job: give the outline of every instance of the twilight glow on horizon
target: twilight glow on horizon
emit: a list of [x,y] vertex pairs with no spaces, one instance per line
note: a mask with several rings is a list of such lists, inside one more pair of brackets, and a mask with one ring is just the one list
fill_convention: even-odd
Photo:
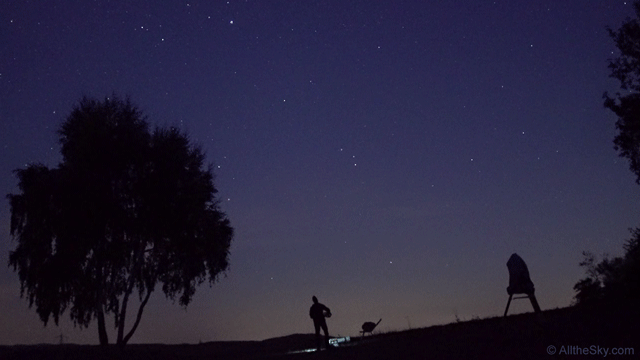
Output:
[[[114,93],[130,97],[155,125],[176,125],[202,146],[214,168],[219,199],[236,232],[230,251],[230,270],[214,287],[201,286],[186,310],[166,299],[160,290],[153,294],[131,343],[193,343],[223,340],[255,340],[314,331],[308,312],[313,294],[334,314],[327,322],[331,335],[356,336],[363,322],[383,319],[376,331],[392,331],[502,315],[508,298],[506,261],[516,252],[526,261],[542,310],[568,306],[574,297],[573,285],[585,275],[579,265],[583,251],[620,255],[630,227],[640,226],[639,189],[625,159],[619,158],[613,147],[615,116],[603,107],[603,92],[616,92],[619,84],[609,77],[608,60],[618,53],[605,27],[616,28],[633,13],[631,2],[612,0],[446,2],[403,0],[393,2],[371,1],[125,1],[115,0],[40,2],[9,0],[0,5],[0,194],[18,192],[13,170],[37,162],[53,167],[61,160],[56,130],[83,95],[101,99]],[[17,273],[0,265],[0,345],[51,343],[97,344],[96,326],[78,330],[64,314],[59,326],[43,324],[21,296]],[[7,199],[0,203],[0,254],[6,260],[14,245],[9,232],[10,208]],[[533,310],[527,301],[512,302],[509,314]]]

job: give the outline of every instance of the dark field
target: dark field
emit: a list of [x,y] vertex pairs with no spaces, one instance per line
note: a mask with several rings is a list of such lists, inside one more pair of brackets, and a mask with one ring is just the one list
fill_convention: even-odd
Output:
[[[63,345],[9,346],[0,347],[0,359],[146,359],[153,360],[176,359],[417,359],[506,359],[603,358],[605,349],[609,351],[606,358],[640,359],[640,314],[637,309],[562,308],[543,312],[541,317],[533,313],[455,323],[444,325],[351,339],[347,346],[316,353],[289,353],[315,347],[314,335],[300,334],[260,341],[232,342],[215,342],[192,345],[133,344],[127,346],[124,353],[113,347],[105,351],[97,346]],[[632,355],[611,355],[612,348],[622,348]],[[599,346],[601,354],[580,355],[580,351],[598,351]],[[549,346],[555,346],[555,354],[551,355],[547,353]]]

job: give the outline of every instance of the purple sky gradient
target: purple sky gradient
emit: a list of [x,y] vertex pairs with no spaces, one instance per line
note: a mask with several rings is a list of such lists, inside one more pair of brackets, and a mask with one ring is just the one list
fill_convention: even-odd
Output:
[[[527,263],[543,310],[570,305],[573,286],[585,273],[578,265],[583,250],[620,255],[630,227],[638,226],[640,193],[626,162],[613,149],[615,116],[603,107],[603,91],[615,92],[619,85],[608,77],[607,60],[618,54],[604,27],[617,28],[632,12],[631,3],[617,0],[519,1],[242,1],[65,1],[47,2],[8,0],[0,3],[0,194],[17,192],[17,181],[10,171],[36,161],[54,167],[60,160],[56,130],[83,94],[101,99],[113,92],[131,96],[154,124],[179,126],[207,151],[208,160],[214,164],[222,206],[236,230],[228,275],[212,288],[201,286],[187,311],[155,292],[132,343],[193,343],[216,340],[253,340],[314,331],[308,315],[312,294],[331,309],[330,334],[357,335],[363,322],[383,319],[377,330],[397,330],[502,314],[507,300],[507,258],[516,251]],[[80,332],[66,320],[44,328],[36,313],[20,295],[18,276],[10,268],[0,265],[0,344],[56,343],[62,333],[66,342],[96,344],[98,340],[96,326]],[[14,245],[9,234],[9,207],[6,198],[0,202],[0,253],[5,262]],[[514,301],[511,312],[531,311],[530,303]]]

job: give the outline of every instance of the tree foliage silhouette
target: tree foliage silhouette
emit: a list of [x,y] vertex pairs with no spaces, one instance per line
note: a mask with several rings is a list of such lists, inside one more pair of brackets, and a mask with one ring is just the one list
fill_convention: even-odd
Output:
[[[117,334],[116,343],[124,347],[138,327],[144,309],[156,287],[160,285],[165,295],[187,307],[198,286],[208,280],[211,285],[227,270],[230,243],[233,236],[233,230],[225,214],[219,209],[211,166],[205,167],[205,156],[200,148],[192,145],[186,135],[174,128],[149,130],[147,119],[130,101],[113,97],[100,101],[84,98],[77,104],[59,130],[62,162],[53,170],[37,163],[16,171],[20,193],[8,195],[11,208],[11,234],[18,245],[9,255],[9,265],[18,273],[21,284],[21,293],[36,310],[44,324],[51,318],[57,323],[67,309],[74,324],[85,327],[97,319],[100,344],[105,345],[109,342],[105,322],[106,316],[113,315]],[[125,321],[132,297],[137,295],[140,301],[133,324],[125,334]]]
[[[614,139],[614,148],[618,151],[620,156],[628,158],[630,162],[630,170],[636,174],[636,182],[640,185],[640,21],[640,1],[635,1],[633,5],[636,19],[627,18],[618,30],[607,29],[616,46],[620,52],[620,56],[609,61],[610,76],[620,81],[623,93],[617,92],[613,98],[604,92],[605,107],[613,111],[618,117],[616,124],[619,133]],[[624,256],[611,258],[605,256],[600,262],[591,252],[583,252],[584,259],[579,265],[586,268],[587,277],[573,285],[576,292],[574,299],[576,304],[609,304],[636,303],[640,298],[640,228],[630,229],[632,236],[623,247],[625,252]]]
[[583,252],[584,260],[579,264],[586,268],[587,277],[575,284],[574,289],[576,293],[574,299],[576,304],[596,304],[625,305],[636,304],[640,299],[640,228],[630,230],[632,236],[623,246],[625,253],[622,257],[609,258],[605,256],[599,263],[591,252]]
[[636,181],[640,185],[640,22],[640,2],[635,1],[633,5],[636,18],[632,19],[628,18],[617,31],[607,28],[609,34],[620,52],[620,56],[609,61],[610,76],[620,81],[622,93],[618,91],[612,98],[608,93],[604,94],[604,106],[614,112],[618,118],[616,125],[619,134],[614,138],[614,148],[618,151],[620,156],[628,158],[630,165],[630,170],[637,176]]

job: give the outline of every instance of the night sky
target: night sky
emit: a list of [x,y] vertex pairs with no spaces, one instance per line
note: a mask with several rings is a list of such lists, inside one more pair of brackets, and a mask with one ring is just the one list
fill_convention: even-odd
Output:
[[[640,190],[626,160],[618,157],[613,147],[615,116],[603,107],[603,91],[615,92],[620,84],[608,77],[607,60],[618,54],[605,26],[616,28],[632,13],[631,3],[617,0],[517,1],[266,1],[42,1],[7,0],[0,2],[0,232],[0,344],[58,343],[62,333],[65,342],[98,344],[96,325],[80,332],[65,316],[58,328],[51,322],[46,328],[21,296],[17,274],[6,266],[13,244],[9,232],[10,209],[5,194],[18,192],[13,170],[37,161],[54,168],[60,160],[56,131],[81,96],[129,95],[154,124],[180,127],[202,146],[214,168],[222,207],[236,230],[227,277],[211,288],[204,283],[186,311],[156,290],[131,343],[193,343],[217,340],[253,340],[314,331],[308,312],[313,294],[333,311],[328,323],[331,335],[357,335],[363,322],[383,319],[377,330],[390,331],[502,315],[507,299],[507,258],[516,251],[527,263],[543,310],[570,305],[574,292],[572,287],[585,273],[579,266],[582,250],[620,255],[630,227],[640,226]],[[510,306],[514,313],[532,310],[529,302],[517,301]]]

